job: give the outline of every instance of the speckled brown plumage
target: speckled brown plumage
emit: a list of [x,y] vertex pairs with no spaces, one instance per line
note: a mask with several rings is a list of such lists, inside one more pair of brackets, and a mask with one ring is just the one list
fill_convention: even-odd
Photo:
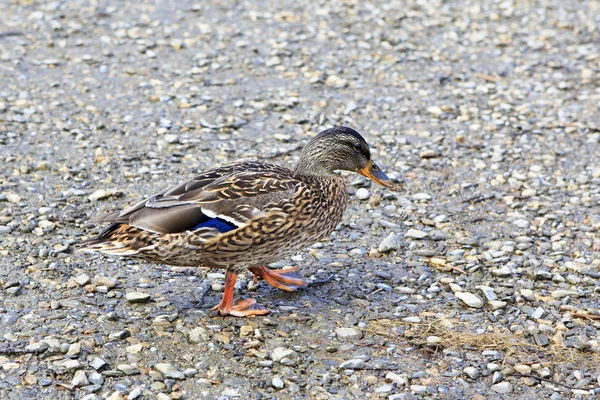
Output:
[[[260,267],[292,254],[330,234],[340,222],[346,207],[347,195],[344,180],[332,172],[338,168],[358,172],[390,188],[389,180],[372,161],[366,141],[356,132],[346,127],[336,127],[318,134],[304,149],[299,164],[294,170],[258,161],[247,161],[230,164],[211,170],[144,200],[129,208],[97,217],[92,221],[113,223],[97,236],[83,243],[83,250],[137,258],[171,265],[207,267],[225,269],[228,274],[227,286],[238,273],[247,268],[273,285],[286,290],[292,290],[306,285],[293,271],[277,272]],[[252,302],[235,303],[229,298],[234,288],[227,287],[224,299],[218,307],[222,314],[245,315],[263,314],[267,311]]]

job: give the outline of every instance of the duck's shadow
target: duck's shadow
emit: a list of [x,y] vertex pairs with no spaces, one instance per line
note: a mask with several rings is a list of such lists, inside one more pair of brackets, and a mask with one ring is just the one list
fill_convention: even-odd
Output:
[[[300,297],[311,296],[319,286],[330,283],[333,279],[335,275],[331,275],[327,277],[320,279],[307,280],[308,286],[291,292],[283,291],[269,285],[264,282],[260,282],[257,287],[251,290],[243,289],[237,293],[238,297],[252,297],[262,299],[269,303],[269,299],[278,300],[284,298],[291,302],[298,301]],[[194,297],[190,300],[188,296],[174,296],[171,301],[178,313],[186,313],[194,310],[209,311],[219,302],[222,295],[221,292],[210,293],[212,290],[210,281],[204,280],[196,287],[191,289],[189,293]],[[191,275],[185,273],[181,275]],[[216,316],[219,313],[215,312]]]

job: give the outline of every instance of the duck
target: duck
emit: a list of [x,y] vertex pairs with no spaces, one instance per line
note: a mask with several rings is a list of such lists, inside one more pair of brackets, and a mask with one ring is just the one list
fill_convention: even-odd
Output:
[[373,160],[368,143],[356,130],[343,126],[335,126],[319,133],[306,144],[295,167],[291,169],[258,160],[249,160],[234,162],[209,170],[147,198],[130,207],[93,217],[90,222],[110,224],[97,235],[81,243],[80,251],[95,252],[176,266],[212,268],[225,271],[224,292],[220,303],[213,308],[222,316],[244,317],[267,314],[269,310],[252,298],[234,298],[234,286],[239,274],[249,270],[254,276],[255,283],[260,278],[272,286],[289,292],[307,287],[307,281],[300,276],[298,268],[270,269],[265,266],[292,255],[327,237],[341,222],[348,202],[346,180],[335,171],[351,171],[362,175],[383,187],[396,190],[395,185]]

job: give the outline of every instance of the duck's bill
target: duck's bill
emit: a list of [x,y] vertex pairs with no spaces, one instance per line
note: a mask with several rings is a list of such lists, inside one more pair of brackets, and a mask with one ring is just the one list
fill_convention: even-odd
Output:
[[396,188],[394,184],[390,180],[386,174],[371,160],[364,168],[358,170],[357,172],[362,175],[370,179],[376,183],[384,187],[392,189]]

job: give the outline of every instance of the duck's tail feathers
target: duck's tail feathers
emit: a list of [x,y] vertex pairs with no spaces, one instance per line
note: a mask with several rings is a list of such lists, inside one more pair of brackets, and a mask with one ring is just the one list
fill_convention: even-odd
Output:
[[134,256],[145,250],[149,250],[154,246],[152,233],[132,226],[127,224],[114,223],[101,232],[98,236],[91,238],[80,243],[79,247],[79,251],[86,252],[101,252],[107,254],[119,256]]

